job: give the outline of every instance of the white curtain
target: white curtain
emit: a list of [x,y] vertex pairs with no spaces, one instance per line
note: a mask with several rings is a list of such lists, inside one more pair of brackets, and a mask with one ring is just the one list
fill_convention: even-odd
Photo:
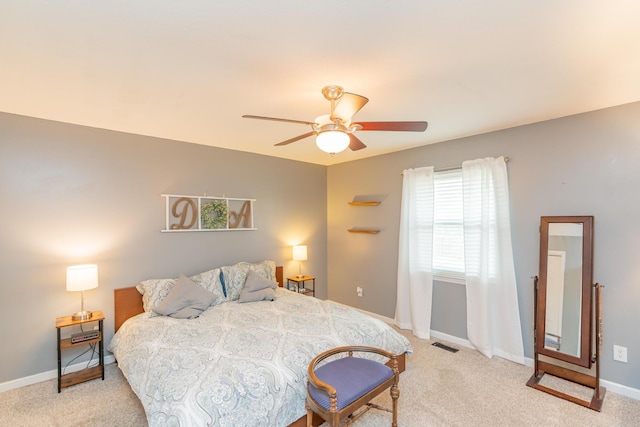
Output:
[[463,162],[464,235],[467,307],[467,327],[468,339],[475,348],[488,357],[497,356],[524,364],[524,354],[511,239],[507,170],[504,160],[501,156],[497,159],[489,158]]
[[433,281],[432,267],[433,213],[433,166],[414,169],[408,169],[403,172],[403,182],[399,244],[398,272],[397,283],[397,301],[395,319],[395,324],[402,329],[412,330],[413,334],[420,338],[430,339],[430,331]]

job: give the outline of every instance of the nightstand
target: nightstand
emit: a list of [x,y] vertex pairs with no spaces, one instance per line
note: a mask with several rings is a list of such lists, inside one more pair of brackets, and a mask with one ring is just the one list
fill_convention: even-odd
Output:
[[[93,311],[90,319],[84,320],[73,320],[72,316],[68,316],[56,318],[57,340],[58,366],[58,393],[64,388],[83,382],[101,377],[104,381],[104,359],[103,336],[103,324],[104,316],[102,311]],[[78,346],[98,343],[99,364],[97,366],[81,369],[81,370],[62,375],[62,351],[71,348]],[[94,322],[98,322],[98,337],[84,341],[73,343],[71,337],[61,338],[61,330],[66,327],[83,325]],[[84,332],[90,332],[90,330]]]
[[[296,276],[292,276],[287,278],[287,289],[292,290],[307,295],[315,296],[315,276],[301,276],[303,277]],[[305,283],[307,281],[311,282],[311,288],[308,288]]]

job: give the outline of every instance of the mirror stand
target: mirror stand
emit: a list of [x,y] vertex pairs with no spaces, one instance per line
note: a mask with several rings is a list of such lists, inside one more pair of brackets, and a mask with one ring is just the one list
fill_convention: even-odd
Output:
[[[599,368],[600,350],[602,343],[602,285],[597,283],[593,286],[595,290],[594,306],[596,322],[595,347],[591,362],[595,367],[595,373],[587,373],[554,364],[540,359],[540,354],[538,350],[538,343],[534,341],[534,373],[526,384],[531,387],[591,409],[601,411],[606,391],[605,387],[600,387],[600,375]],[[550,387],[540,384],[545,374],[570,381],[593,390],[592,400],[585,400]],[[538,318],[538,276],[534,276],[534,302],[536,309],[536,314],[534,318],[534,337],[537,337],[537,329],[539,325]]]

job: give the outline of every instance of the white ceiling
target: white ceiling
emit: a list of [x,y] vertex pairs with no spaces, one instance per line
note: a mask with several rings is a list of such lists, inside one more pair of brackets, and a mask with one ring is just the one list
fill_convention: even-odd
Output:
[[[133,1],[45,0],[1,0],[0,5],[0,111],[96,127],[185,141],[328,165],[451,139],[623,104],[640,100],[640,0],[449,0],[327,0],[321,1],[281,0],[137,0]],[[357,135],[369,148],[354,152],[347,150],[332,157],[317,148],[312,137],[279,148],[272,145],[311,130],[305,125],[242,119],[243,113],[310,121],[330,110],[320,91],[327,84],[336,84],[371,100],[355,117],[361,121],[427,120],[430,126],[425,133],[362,132]]]

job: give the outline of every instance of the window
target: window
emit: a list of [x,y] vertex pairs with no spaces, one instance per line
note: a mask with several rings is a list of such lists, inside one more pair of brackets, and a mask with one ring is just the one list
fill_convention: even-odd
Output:
[[464,284],[465,272],[464,247],[463,202],[462,169],[456,169],[448,171],[436,172],[434,176],[434,213],[433,236],[433,267],[434,279],[438,280]]

